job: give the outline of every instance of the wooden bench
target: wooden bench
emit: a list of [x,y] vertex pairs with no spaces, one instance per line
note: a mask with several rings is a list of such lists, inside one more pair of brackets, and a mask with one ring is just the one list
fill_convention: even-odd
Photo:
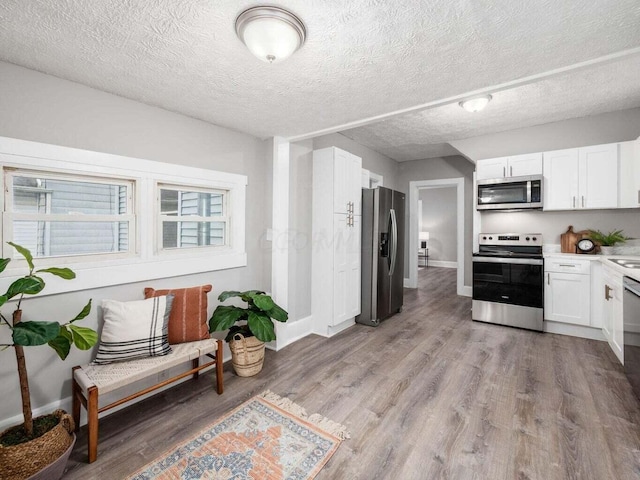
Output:
[[[81,404],[87,411],[88,439],[88,458],[90,464],[97,459],[98,429],[99,414],[110,409],[165,386],[190,375],[197,378],[201,369],[216,365],[216,387],[218,395],[223,393],[223,381],[222,340],[210,339],[198,341],[171,345],[172,351],[169,355],[144,358],[104,365],[95,365],[77,366],[73,368],[73,416],[77,431],[80,424]],[[192,369],[101,407],[99,405],[99,396],[109,393],[184,363],[190,360]],[[213,360],[201,365],[199,359],[205,355]]]

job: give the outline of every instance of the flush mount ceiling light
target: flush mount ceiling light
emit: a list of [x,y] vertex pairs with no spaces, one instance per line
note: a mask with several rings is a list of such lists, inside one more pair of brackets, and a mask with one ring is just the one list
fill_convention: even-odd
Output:
[[281,8],[273,6],[259,6],[247,9],[237,17],[235,26],[238,37],[256,57],[266,62],[273,63],[281,61],[287,58],[303,45],[306,35],[306,28],[300,19],[290,12]]
[[488,94],[482,96],[473,98],[459,102],[460,106],[469,112],[476,112],[480,111],[485,108],[491,100],[492,96]]

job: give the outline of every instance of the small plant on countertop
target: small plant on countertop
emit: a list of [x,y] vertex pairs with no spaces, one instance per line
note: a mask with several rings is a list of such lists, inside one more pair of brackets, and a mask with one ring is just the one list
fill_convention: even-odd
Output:
[[630,238],[623,235],[623,230],[614,230],[607,233],[606,234],[598,230],[590,230],[590,237],[593,241],[602,246],[613,246],[616,244],[623,243]]

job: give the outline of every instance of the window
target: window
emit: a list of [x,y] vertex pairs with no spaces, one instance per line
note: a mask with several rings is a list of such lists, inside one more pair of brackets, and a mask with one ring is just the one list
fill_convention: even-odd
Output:
[[[51,257],[108,254],[128,254],[133,248],[135,217],[132,210],[133,182],[82,176],[72,176],[22,170],[5,170],[5,206],[6,216],[4,236],[29,249],[34,257]],[[16,254],[10,246],[4,253]]]
[[[64,265],[75,270],[78,281],[68,282],[56,277],[48,279],[46,295],[247,266],[245,236],[246,176],[184,165],[159,162],[0,137],[0,170],[3,174],[4,192],[0,197],[2,258],[15,257],[15,251],[6,243],[10,241],[26,246],[39,259],[38,266]],[[14,281],[24,275],[25,262],[16,256],[0,277],[0,290],[4,291]]]
[[228,245],[228,222],[226,202],[228,192],[220,190],[208,190],[166,185],[159,185],[160,213],[160,230],[159,239],[160,249],[166,250],[180,248],[207,247],[218,247]]

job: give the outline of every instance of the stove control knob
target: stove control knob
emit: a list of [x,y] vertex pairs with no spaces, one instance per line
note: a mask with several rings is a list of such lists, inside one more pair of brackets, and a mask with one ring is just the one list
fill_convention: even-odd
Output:
[[485,240],[488,238],[485,236],[482,237],[484,241]]
[[536,241],[538,239],[535,237],[533,237],[533,241]]
[[492,238],[490,235],[489,240],[493,240],[493,236]]
[[530,239],[530,237],[527,236],[526,239],[528,242]]

